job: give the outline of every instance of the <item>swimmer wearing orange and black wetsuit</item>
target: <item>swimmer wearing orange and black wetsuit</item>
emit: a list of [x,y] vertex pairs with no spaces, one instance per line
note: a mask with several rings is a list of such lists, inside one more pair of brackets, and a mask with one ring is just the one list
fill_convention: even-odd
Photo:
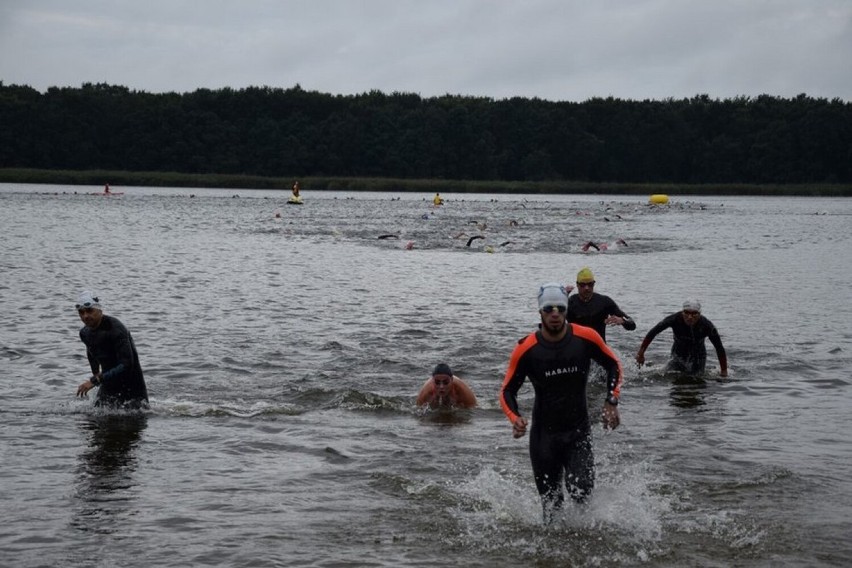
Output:
[[549,522],[554,511],[560,508],[564,500],[562,485],[563,481],[571,497],[578,502],[583,501],[593,489],[595,474],[590,421],[586,394],[590,364],[593,359],[606,370],[608,395],[603,410],[605,428],[616,428],[620,421],[617,408],[622,380],[622,369],[618,358],[594,330],[566,322],[567,295],[563,287],[555,283],[542,286],[539,296],[539,304],[542,321],[541,328],[520,341],[512,353],[500,394],[501,408],[512,423],[515,437],[522,437],[526,431],[526,419],[521,417],[516,395],[527,377],[532,384],[535,394],[530,435],[530,456],[536,485],[542,500],[545,522]]

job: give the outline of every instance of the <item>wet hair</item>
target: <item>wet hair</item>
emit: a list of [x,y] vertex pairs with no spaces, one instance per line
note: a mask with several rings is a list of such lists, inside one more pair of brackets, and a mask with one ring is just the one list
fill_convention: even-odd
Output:
[[439,363],[433,370],[432,376],[441,375],[446,375],[453,376],[453,373],[451,369],[447,364],[443,363]]

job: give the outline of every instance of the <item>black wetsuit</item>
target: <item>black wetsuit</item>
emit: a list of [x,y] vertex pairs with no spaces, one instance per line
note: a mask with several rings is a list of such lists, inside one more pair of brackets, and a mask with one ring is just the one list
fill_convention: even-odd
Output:
[[596,293],[593,293],[589,301],[583,301],[578,294],[570,296],[566,318],[568,322],[590,327],[596,331],[606,342],[606,326],[605,321],[608,316],[612,315],[624,318],[623,328],[627,330],[636,330],[636,323],[626,315],[610,297]]
[[84,326],[80,331],[80,338],[86,346],[89,363],[93,374],[103,373],[95,404],[99,406],[112,406],[132,408],[138,408],[146,406],[148,402],[147,390],[137,352],[131,336],[125,326],[118,319],[103,314],[100,325],[94,330]]
[[517,393],[528,376],[533,386],[535,394],[530,435],[530,455],[537,488],[542,497],[546,517],[549,505],[557,509],[564,499],[561,486],[563,479],[572,498],[581,501],[590,493],[594,485],[594,459],[591,440],[591,427],[587,403],[586,391],[590,361],[594,360],[606,370],[608,392],[618,398],[622,376],[621,366],[616,356],[593,330],[575,325],[568,325],[567,335],[558,342],[549,342],[543,339],[539,330],[520,341],[513,351],[500,393],[500,403],[504,412],[513,423],[520,414],[517,399]]
[[705,338],[708,338],[716,350],[722,369],[727,369],[726,353],[719,334],[712,322],[704,316],[700,316],[694,325],[690,326],[684,320],[681,312],[675,312],[662,320],[649,331],[644,338],[640,348],[643,352],[658,334],[668,328],[672,329],[674,340],[671,350],[672,359],[668,364],[667,370],[696,374],[704,372],[706,364],[706,355]]

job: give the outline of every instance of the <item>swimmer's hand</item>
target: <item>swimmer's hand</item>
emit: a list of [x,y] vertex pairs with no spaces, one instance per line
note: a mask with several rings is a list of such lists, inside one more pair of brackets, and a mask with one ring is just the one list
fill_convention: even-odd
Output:
[[602,413],[602,419],[604,428],[608,430],[612,429],[613,430],[617,428],[620,423],[620,417],[617,405],[612,405],[605,401]]
[[640,367],[645,363],[644,351],[639,351],[635,357],[635,359],[637,363]]
[[88,391],[95,387],[94,383],[90,380],[86,380],[86,381],[80,384],[77,390],[76,396],[82,398],[87,397]]
[[517,439],[522,437],[525,435],[528,422],[524,417],[517,417],[513,423],[513,437]]
[[611,315],[606,318],[604,323],[607,325],[623,325],[625,321],[623,317]]

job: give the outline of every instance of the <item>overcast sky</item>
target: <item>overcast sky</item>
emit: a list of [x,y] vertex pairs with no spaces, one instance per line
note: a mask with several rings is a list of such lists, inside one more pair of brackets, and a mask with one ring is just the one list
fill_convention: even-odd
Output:
[[790,98],[799,94],[852,101],[852,0],[196,0],[0,0],[0,82],[26,85],[42,91],[52,86],[78,87],[84,83],[106,83],[151,92],[190,92],[199,88],[294,87],[335,94],[355,94],[370,91],[417,93],[424,97],[452,94],[504,99],[517,96],[576,101],[609,96],[635,100],[691,97],[702,93],[716,99],[765,94]]

